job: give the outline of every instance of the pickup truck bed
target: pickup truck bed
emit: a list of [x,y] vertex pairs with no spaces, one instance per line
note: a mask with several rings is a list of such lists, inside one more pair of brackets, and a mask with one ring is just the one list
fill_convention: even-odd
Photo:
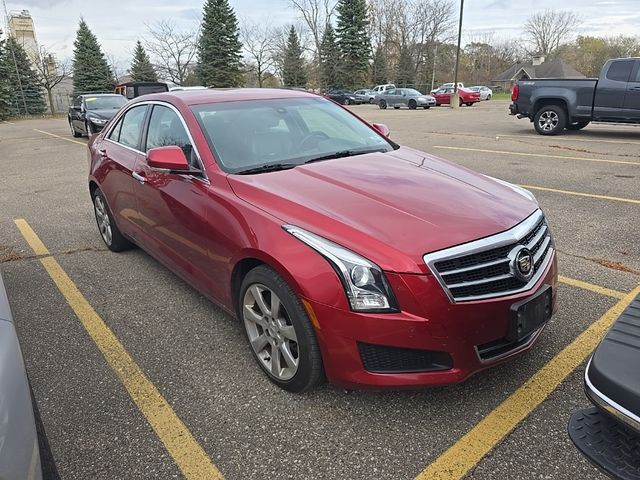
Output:
[[537,132],[543,135],[556,135],[565,130],[579,130],[588,125],[591,121],[621,123],[640,123],[640,59],[635,58],[609,60],[605,65],[598,79],[530,79],[517,82],[513,90],[510,113],[521,118],[528,118],[532,121]]

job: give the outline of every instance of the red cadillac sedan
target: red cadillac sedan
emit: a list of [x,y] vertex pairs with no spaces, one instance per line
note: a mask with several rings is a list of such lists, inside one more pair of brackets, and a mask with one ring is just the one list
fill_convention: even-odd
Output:
[[[470,90],[462,88],[458,88],[459,102],[460,106],[464,105],[471,106],[475,103],[480,102],[480,93]],[[436,99],[436,106],[439,106],[443,104],[451,104],[451,97],[454,93],[454,87],[442,88],[430,94]]]
[[288,391],[304,391],[326,379],[344,387],[400,388],[456,383],[478,371],[528,350],[540,335],[555,308],[557,273],[555,247],[545,218],[531,192],[391,141],[385,125],[370,125],[346,109],[317,95],[291,90],[241,89],[186,91],[147,95],[130,101],[89,144],[90,163],[89,186],[100,234],[110,250],[118,252],[137,244],[239,320],[258,365],[273,382]]

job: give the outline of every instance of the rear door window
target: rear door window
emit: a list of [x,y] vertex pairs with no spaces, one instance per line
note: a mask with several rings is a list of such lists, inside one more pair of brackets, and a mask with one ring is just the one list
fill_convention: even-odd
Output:
[[141,105],[132,108],[126,112],[124,116],[119,122],[115,129],[112,131],[112,135],[117,132],[118,137],[117,139],[112,136],[109,137],[110,139],[128,147],[138,150],[139,149],[143,123],[144,121],[147,110],[147,105]]
[[606,75],[606,79],[617,81],[628,82],[634,65],[635,60],[625,60],[621,61],[613,61]]

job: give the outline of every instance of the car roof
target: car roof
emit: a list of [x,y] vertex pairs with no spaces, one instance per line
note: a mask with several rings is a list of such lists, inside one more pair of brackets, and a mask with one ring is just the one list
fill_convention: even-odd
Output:
[[84,98],[85,97],[122,97],[122,95],[114,93],[104,94],[94,94],[89,93],[85,94],[80,94],[79,96]]
[[134,101],[142,101],[163,100],[176,103],[177,102],[192,105],[238,101],[260,100],[294,98],[318,98],[319,95],[304,91],[288,89],[250,88],[241,88],[215,89],[210,88],[201,90],[187,90],[148,94],[136,98]]

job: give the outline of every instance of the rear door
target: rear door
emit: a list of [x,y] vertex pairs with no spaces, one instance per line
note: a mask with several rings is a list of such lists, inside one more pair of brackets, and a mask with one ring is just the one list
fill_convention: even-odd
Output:
[[600,78],[596,88],[594,103],[593,115],[594,119],[602,119],[621,120],[626,118],[625,109],[625,99],[630,78],[636,62],[634,59],[622,59],[611,62],[606,72]]
[[627,88],[624,108],[627,115],[634,121],[640,121],[640,61],[637,60],[629,82]]

